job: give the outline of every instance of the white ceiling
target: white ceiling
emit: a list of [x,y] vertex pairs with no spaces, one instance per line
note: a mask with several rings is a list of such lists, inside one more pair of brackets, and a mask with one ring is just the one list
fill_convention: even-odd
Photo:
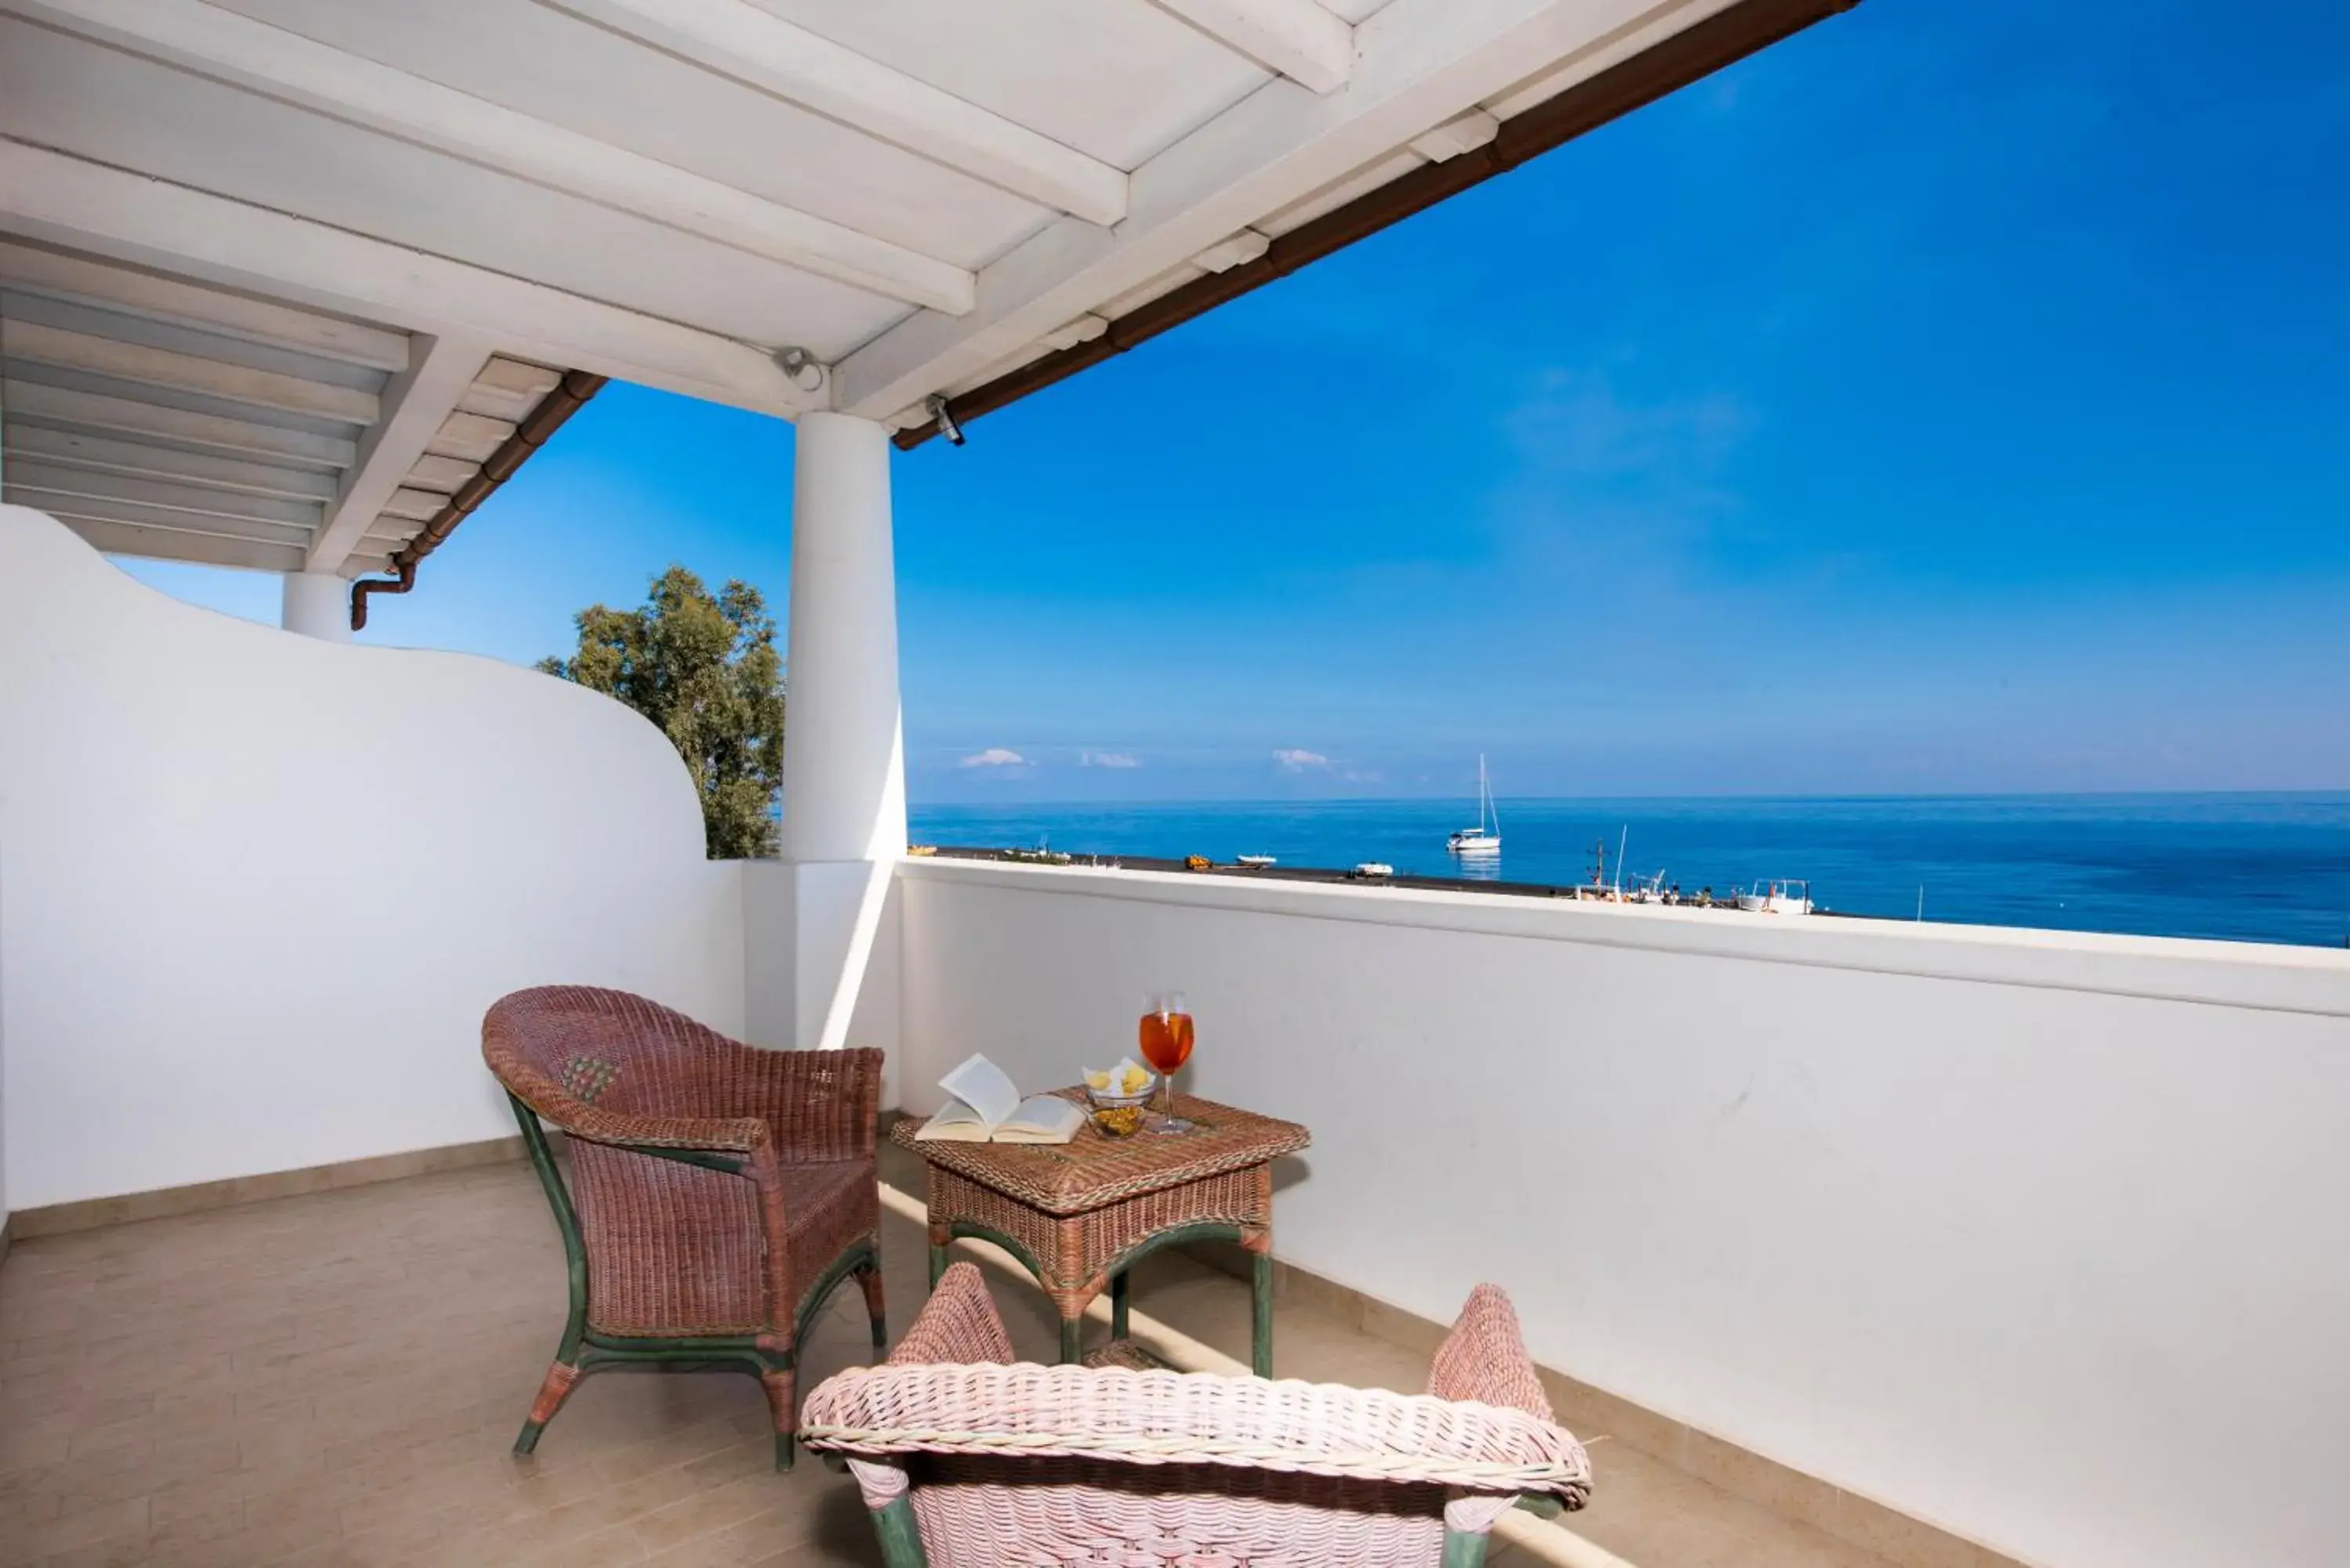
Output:
[[[1728,0],[0,0],[0,234],[472,353],[613,376],[785,416],[823,406],[910,425],[931,393],[959,391],[1070,340],[1364,190],[1493,135],[1493,125],[1732,5]],[[376,366],[379,396],[455,400],[471,382],[459,371],[425,379]],[[346,474],[324,505],[323,531],[384,476]],[[828,368],[821,386],[804,389],[774,359],[794,346]]]

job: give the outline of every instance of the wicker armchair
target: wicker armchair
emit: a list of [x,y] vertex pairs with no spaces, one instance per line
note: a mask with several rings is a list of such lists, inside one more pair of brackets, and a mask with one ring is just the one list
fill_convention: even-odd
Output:
[[974,1264],[950,1266],[914,1326],[884,1366],[839,1373],[813,1392],[802,1415],[802,1443],[845,1458],[859,1483],[889,1568],[1024,1568],[1031,1563],[1418,1565],[1475,1568],[1492,1524],[1512,1505],[1575,1509],[1587,1501],[1590,1470],[1582,1445],[1552,1421],[1505,1294],[1480,1285],[1436,1358],[1429,1396],[1115,1366],[1011,1365],[1012,1348]]
[[[796,1348],[833,1290],[853,1272],[865,1293],[877,1353],[886,1342],[879,1258],[875,1135],[883,1058],[879,1051],[790,1052],[750,1048],[640,996],[583,987],[542,987],[504,996],[484,1018],[483,1055],[509,1096],[565,1242],[570,1286],[570,1315],[558,1351],[514,1448],[526,1455],[582,1375],[613,1365],[662,1361],[732,1366],[760,1377],[773,1415],[777,1469],[791,1468]],[[541,1120],[568,1135],[568,1186],[552,1156]]]

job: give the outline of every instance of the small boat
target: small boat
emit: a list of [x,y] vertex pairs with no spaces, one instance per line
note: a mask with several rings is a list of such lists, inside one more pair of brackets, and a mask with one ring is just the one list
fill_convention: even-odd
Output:
[[1073,864],[1074,857],[1065,852],[1056,852],[1050,849],[1048,836],[1040,836],[1039,845],[1032,849],[1014,847],[1001,852],[1003,859],[1015,863],[1067,866]]
[[1367,861],[1357,864],[1350,874],[1353,877],[1364,879],[1391,878],[1395,874],[1393,866],[1385,862]]
[[1484,756],[1481,754],[1479,762],[1479,823],[1475,827],[1458,830],[1449,836],[1446,846],[1449,852],[1458,856],[1494,856],[1500,853],[1502,843],[1498,829],[1498,815],[1493,807]]
[[1650,877],[1635,878],[1629,889],[1623,894],[1623,901],[1638,904],[1669,904],[1678,902],[1678,892],[1667,888],[1664,871],[1660,870]]
[[1235,864],[1244,868],[1258,869],[1272,867],[1277,864],[1276,857],[1271,855],[1254,854],[1243,854],[1235,857]]
[[1806,881],[1798,879],[1778,879],[1758,883],[1736,894],[1736,907],[1742,910],[1774,914],[1810,915],[1814,909]]

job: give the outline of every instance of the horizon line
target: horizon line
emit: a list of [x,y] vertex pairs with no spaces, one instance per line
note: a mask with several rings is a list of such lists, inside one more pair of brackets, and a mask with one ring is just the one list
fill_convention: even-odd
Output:
[[[1495,795],[1493,799],[1533,803],[1737,801],[1758,802],[1846,802],[2022,800],[2070,800],[2340,797],[2350,801],[2350,786],[2241,789],[2158,789],[1794,793],[1783,792],[1639,793]],[[1449,792],[1391,795],[1346,794],[1272,796],[1143,796],[986,801],[971,799],[918,801],[909,798],[909,811],[921,807],[1042,808],[1054,806],[1188,805],[1279,805],[1403,804],[1465,798]]]

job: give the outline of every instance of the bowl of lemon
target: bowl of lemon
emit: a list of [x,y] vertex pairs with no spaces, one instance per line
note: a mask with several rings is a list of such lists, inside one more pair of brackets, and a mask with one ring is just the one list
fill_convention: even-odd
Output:
[[1087,1070],[1084,1075],[1090,1117],[1097,1128],[1109,1137],[1130,1137],[1140,1128],[1146,1113],[1146,1105],[1156,1082],[1155,1075],[1129,1061],[1107,1071]]

